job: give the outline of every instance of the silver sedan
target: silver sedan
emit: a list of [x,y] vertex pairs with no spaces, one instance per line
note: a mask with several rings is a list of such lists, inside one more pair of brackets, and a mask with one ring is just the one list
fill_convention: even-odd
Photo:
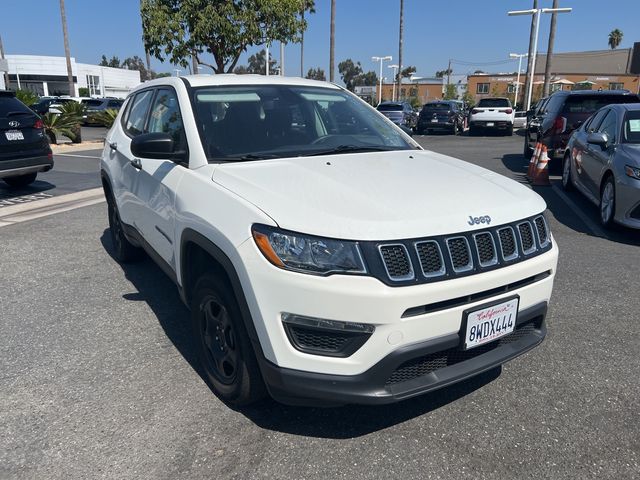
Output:
[[609,227],[615,222],[632,228],[640,229],[640,103],[635,104],[609,105],[601,108],[579,128],[575,130],[568,143],[563,163],[562,185],[567,190],[576,188],[599,207],[602,226]]

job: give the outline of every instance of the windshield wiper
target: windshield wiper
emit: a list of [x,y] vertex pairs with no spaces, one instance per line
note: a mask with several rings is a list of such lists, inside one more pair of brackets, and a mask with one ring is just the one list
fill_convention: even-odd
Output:
[[272,159],[279,158],[279,155],[269,154],[245,154],[245,155],[225,157],[221,160],[228,161],[250,161],[255,160]]
[[342,153],[372,152],[381,151],[389,151],[395,149],[387,147],[367,146],[345,145],[340,145],[331,149],[306,154],[303,156],[318,156],[335,154]]

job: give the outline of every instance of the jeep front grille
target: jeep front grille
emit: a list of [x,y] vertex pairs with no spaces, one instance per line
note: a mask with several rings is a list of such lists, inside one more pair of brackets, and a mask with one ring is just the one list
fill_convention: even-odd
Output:
[[[393,286],[437,281],[477,273],[512,264],[542,253],[551,248],[551,240],[546,222],[543,216],[538,216],[509,224],[486,228],[481,230],[421,239],[401,240],[387,243],[383,242],[373,243],[370,249],[365,249],[365,258],[372,267],[372,273],[383,282]],[[376,250],[378,255],[371,257]]]

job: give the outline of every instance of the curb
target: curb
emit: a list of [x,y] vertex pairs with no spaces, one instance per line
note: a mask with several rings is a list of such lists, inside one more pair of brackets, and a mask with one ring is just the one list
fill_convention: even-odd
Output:
[[58,153],[78,151],[92,149],[100,148],[101,149],[104,144],[104,140],[97,140],[93,141],[88,141],[77,144],[66,144],[50,145],[51,149],[53,153]]

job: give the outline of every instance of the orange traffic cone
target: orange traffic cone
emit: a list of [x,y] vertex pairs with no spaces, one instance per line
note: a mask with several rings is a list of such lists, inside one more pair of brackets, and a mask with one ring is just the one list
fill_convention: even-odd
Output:
[[528,179],[532,179],[536,164],[538,162],[541,150],[541,145],[543,145],[539,142],[537,142],[535,148],[529,163],[527,174]]
[[533,185],[538,186],[550,186],[548,164],[549,160],[547,152],[547,147],[542,144],[542,147],[539,159],[535,167],[532,182]]

